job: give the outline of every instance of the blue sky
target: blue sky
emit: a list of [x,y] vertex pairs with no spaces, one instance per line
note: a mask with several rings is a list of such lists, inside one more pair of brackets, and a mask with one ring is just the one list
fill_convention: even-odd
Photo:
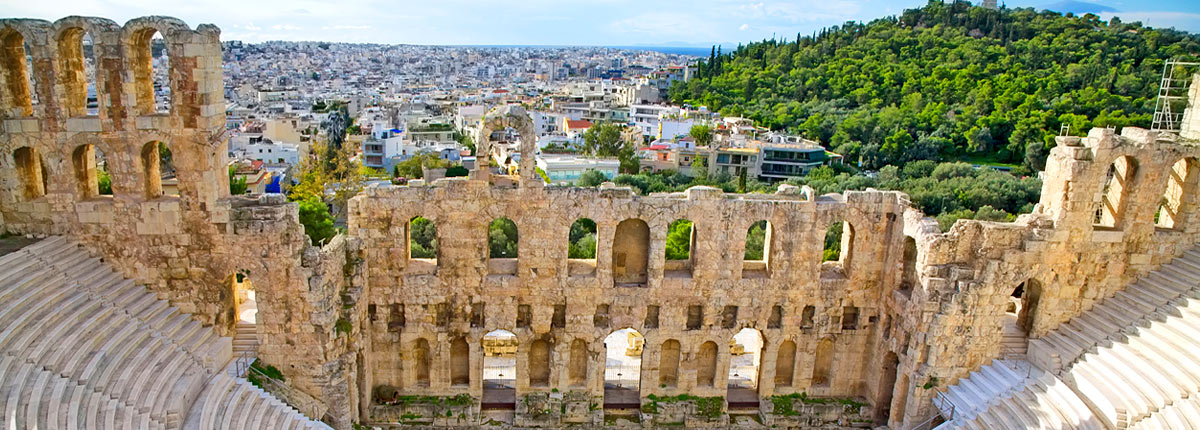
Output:
[[[681,45],[706,46],[715,43],[735,43],[768,38],[773,34],[791,39],[798,33],[809,34],[819,28],[853,20],[867,21],[924,4],[926,0],[801,0],[781,1],[759,0],[527,0],[505,1],[483,0],[251,0],[179,1],[109,0],[0,0],[0,16],[57,19],[67,13],[108,17],[120,23],[134,17],[146,15],[169,15],[185,20],[188,24],[213,23],[223,29],[222,39],[255,42],[270,40],[317,40],[347,42],[496,45],[501,44],[582,45]],[[1172,27],[1200,33],[1200,0],[1097,0],[1090,3],[1067,5],[1078,10],[1113,10],[1100,14],[1106,18],[1115,14],[1127,22],[1138,20],[1155,27]],[[1058,0],[1008,0],[1009,7],[1040,7],[1065,3]]]

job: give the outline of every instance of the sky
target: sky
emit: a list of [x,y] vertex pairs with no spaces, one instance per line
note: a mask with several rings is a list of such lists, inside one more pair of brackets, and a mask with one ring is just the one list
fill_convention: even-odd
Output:
[[[67,13],[111,18],[120,24],[136,16],[165,15],[180,18],[192,26],[209,22],[222,28],[222,40],[257,42],[272,40],[295,40],[440,45],[521,45],[692,46],[729,45],[772,37],[793,39],[797,33],[810,34],[821,28],[849,21],[867,21],[924,4],[926,0],[571,0],[398,0],[187,0],[183,1],[107,0],[0,0],[0,16],[55,20]],[[1200,34],[1200,0],[1096,0],[1091,2],[1046,0],[1007,0],[1008,7],[1032,7],[1081,12],[1095,11],[1104,18],[1119,16],[1124,22],[1139,21],[1154,27],[1172,27]]]

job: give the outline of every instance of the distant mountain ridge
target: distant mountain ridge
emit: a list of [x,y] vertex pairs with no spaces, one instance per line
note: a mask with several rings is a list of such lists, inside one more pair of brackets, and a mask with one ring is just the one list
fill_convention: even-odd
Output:
[[1119,12],[1115,8],[1095,3],[1072,0],[1064,0],[1044,6],[1044,9],[1057,12],[1064,13],[1084,14],[1089,13],[1098,14],[1108,12]]

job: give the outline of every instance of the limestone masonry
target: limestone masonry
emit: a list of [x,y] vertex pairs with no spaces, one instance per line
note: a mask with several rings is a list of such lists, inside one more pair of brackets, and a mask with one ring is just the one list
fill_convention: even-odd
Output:
[[[322,247],[312,247],[298,222],[298,207],[280,195],[230,196],[226,164],[225,120],[219,30],[211,25],[190,26],[169,17],[139,17],[122,26],[102,18],[70,17],[55,21],[0,19],[0,117],[0,230],[18,234],[65,236],[81,243],[114,267],[221,335],[233,335],[236,303],[231,278],[241,273],[256,291],[258,357],[281,371],[295,394],[292,405],[339,429],[364,425],[560,427],[575,423],[590,429],[620,423],[639,426],[830,428],[913,428],[937,414],[936,394],[997,358],[1016,353],[1002,341],[1015,318],[1020,345],[1046,334],[1189,249],[1200,237],[1196,206],[1200,150],[1191,127],[1178,136],[1129,127],[1119,132],[1093,128],[1086,138],[1060,137],[1047,162],[1041,199],[1034,211],[1009,224],[962,220],[944,234],[900,193],[873,190],[818,196],[810,189],[781,186],[775,194],[729,194],[702,186],[679,193],[639,196],[626,187],[579,188],[544,186],[533,170],[533,139],[523,139],[520,180],[507,182],[479,168],[472,176],[367,189],[349,201],[349,230]],[[645,340],[633,388],[606,385],[606,336],[631,327]],[[756,329],[763,341],[753,386],[730,388],[734,335],[744,328]],[[149,66],[150,36],[160,32],[170,50],[170,110],[155,110]],[[96,39],[98,115],[80,106],[81,53],[72,42],[85,30]],[[514,221],[520,235],[517,259],[488,258],[488,225],[500,217]],[[419,215],[435,224],[439,248],[434,259],[409,258],[409,222]],[[596,259],[568,259],[568,229],[581,217],[596,222]],[[690,260],[665,260],[667,225],[680,218],[694,224]],[[485,121],[485,128],[528,130],[528,117],[518,106],[496,108]],[[511,386],[489,384],[484,362],[493,355],[515,361]],[[763,260],[744,261],[747,232],[759,220],[768,223]],[[171,148],[179,195],[163,194],[157,144]],[[843,223],[840,259],[822,263],[823,242],[828,225]],[[95,150],[105,153],[114,195],[96,195]],[[515,334],[515,350],[497,347],[485,355],[484,336],[498,329]],[[1028,358],[1035,365],[1051,361],[1032,348]],[[624,390],[633,393],[632,404],[615,399]],[[26,71],[23,45],[34,60]]]

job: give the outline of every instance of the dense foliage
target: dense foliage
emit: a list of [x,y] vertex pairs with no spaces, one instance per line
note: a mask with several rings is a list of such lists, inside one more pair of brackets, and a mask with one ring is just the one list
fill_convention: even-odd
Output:
[[489,258],[518,258],[518,232],[517,227],[513,221],[507,218],[499,218],[492,221],[489,227]]
[[240,176],[236,175],[236,170],[234,166],[230,166],[228,169],[228,173],[230,192],[231,195],[238,195],[245,194],[248,188],[246,176]]
[[596,224],[592,219],[582,218],[573,223],[570,229],[569,238],[568,258],[577,259],[594,259],[596,256]]
[[[448,169],[454,165],[449,161],[441,158],[438,154],[430,152],[423,152],[412,156],[408,159],[394,165],[393,172],[393,177],[401,177],[411,179],[419,179],[423,178],[423,169],[433,169],[444,168]],[[447,177],[449,172],[447,169]]]
[[337,233],[333,223],[333,218],[327,205],[319,199],[314,197],[299,200],[299,221],[305,227],[305,232],[309,237],[313,245],[320,245],[332,237]]
[[759,261],[764,260],[765,242],[766,238],[767,222],[764,220],[760,220],[752,225],[748,230],[744,254],[744,260],[751,261]]
[[690,259],[690,248],[692,236],[692,221],[684,219],[679,219],[672,222],[669,226],[665,252],[667,260],[686,260]]
[[1080,135],[1095,126],[1149,126],[1165,58],[1195,59],[1200,50],[1200,37],[1169,29],[1154,29],[1114,18],[1107,23],[1092,15],[1074,16],[1030,9],[987,9],[960,2],[933,1],[923,7],[865,24],[851,22],[791,41],[766,40],[740,47],[730,54],[717,51],[698,65],[697,78],[670,87],[672,102],[705,105],[724,114],[748,117],[767,127],[802,133],[870,169],[922,159],[964,159],[1038,166],[1062,124],[1070,125],[1070,133]]
[[410,245],[410,258],[437,258],[437,241],[436,226],[429,220],[423,217],[418,216],[413,218],[410,222],[410,229],[409,233]]

